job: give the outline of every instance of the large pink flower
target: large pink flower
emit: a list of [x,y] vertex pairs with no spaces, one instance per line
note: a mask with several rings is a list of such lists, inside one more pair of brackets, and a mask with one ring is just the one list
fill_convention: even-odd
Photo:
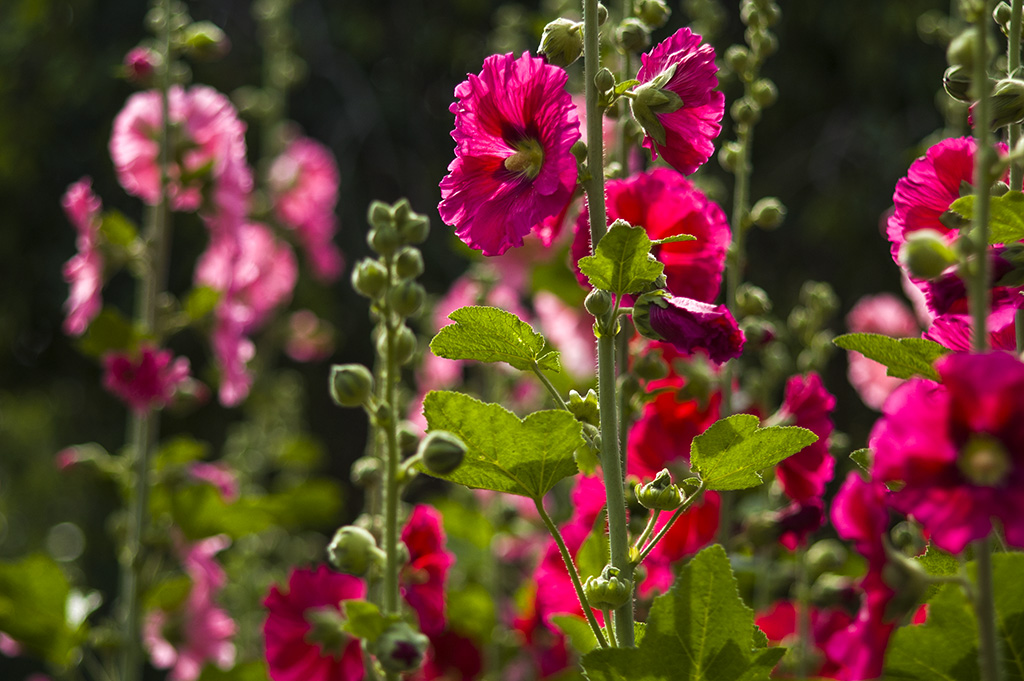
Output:
[[641,83],[638,90],[674,67],[674,72],[662,88],[677,94],[682,101],[681,107],[669,113],[655,114],[665,133],[664,143],[657,143],[648,132],[642,145],[651,150],[655,158],[659,152],[668,164],[685,174],[690,174],[710,158],[715,149],[712,141],[721,131],[720,122],[724,112],[724,95],[715,89],[718,83],[714,48],[701,41],[701,36],[691,32],[689,28],[682,28],[645,54],[641,55],[641,67],[636,77]]
[[561,212],[571,198],[577,181],[577,163],[570,149],[580,137],[578,119],[570,95],[565,91],[566,72],[524,52],[518,60],[510,54],[488,56],[479,75],[471,75],[454,90],[457,100],[449,108],[456,118],[452,136],[456,143],[455,158],[448,168],[449,173],[440,183],[442,199],[438,207],[442,218],[469,247],[481,250],[484,255],[498,255],[523,243],[523,237],[544,220]]
[[295,231],[316,276],[328,282],[338,278],[343,265],[342,254],[332,240],[338,227],[335,209],[338,198],[339,174],[335,159],[328,148],[311,138],[299,137],[291,142],[282,154],[275,159],[269,171],[269,182],[276,214],[285,226]]
[[892,506],[916,518],[931,535],[934,545],[952,553],[959,553],[969,542],[989,535],[993,519],[1001,520],[1008,544],[1024,548],[1024,403],[1020,399],[1024,386],[1024,365],[1010,354],[995,352],[986,354],[952,354],[939,359],[935,365],[943,383],[914,378],[903,385],[888,399],[881,419],[874,425],[869,444],[874,453],[873,477],[882,482],[903,481],[904,486],[892,494]]
[[150,409],[166,406],[170,402],[179,386],[190,377],[190,361],[184,357],[175,358],[170,350],[153,348],[147,344],[134,353],[114,352],[103,357],[104,371],[103,386],[123,401],[135,412],[142,413]]
[[[724,212],[681,174],[669,168],[656,168],[621,180],[611,180],[606,184],[608,223],[620,218],[645,229],[651,240],[682,234],[695,235],[696,241],[676,242],[654,247],[651,252],[664,264],[668,292],[710,304],[718,296],[727,249],[731,241],[731,232]],[[574,270],[583,286],[589,286],[586,279],[578,270],[578,259],[591,254],[589,218],[585,211],[578,216],[572,251]]]
[[445,550],[441,513],[432,507],[420,504],[415,506],[403,531],[401,538],[408,548],[410,557],[409,563],[403,568],[400,580],[403,596],[417,614],[421,631],[429,636],[436,636],[443,632],[446,626],[444,594],[444,587],[448,569],[454,561],[453,555]]
[[819,375],[813,372],[803,376],[793,376],[787,381],[783,405],[778,415],[785,421],[810,430],[818,436],[817,441],[784,460],[778,465],[776,472],[785,493],[794,501],[803,502],[813,499],[819,499],[823,496],[827,483],[831,480],[835,462],[829,452],[829,439],[833,430],[831,415],[836,403],[835,398],[825,388]]
[[76,241],[77,253],[64,266],[62,275],[71,288],[65,307],[67,315],[64,324],[64,332],[77,336],[85,332],[91,322],[99,313],[102,306],[101,291],[103,283],[103,271],[104,261],[98,243],[100,224],[101,201],[92,191],[90,178],[86,177],[69,186],[61,201],[64,211],[77,233]]
[[340,601],[363,598],[365,590],[362,581],[352,576],[336,573],[322,565],[315,569],[294,570],[289,578],[288,591],[283,593],[275,584],[264,602],[268,615],[263,628],[270,678],[275,681],[360,681],[365,677],[359,640],[353,637],[330,644],[319,640],[314,625],[319,621],[337,621],[342,617]]

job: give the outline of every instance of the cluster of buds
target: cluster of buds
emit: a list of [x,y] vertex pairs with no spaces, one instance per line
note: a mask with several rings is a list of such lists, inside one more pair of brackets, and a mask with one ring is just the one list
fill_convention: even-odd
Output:
[[120,76],[139,87],[148,88],[155,85],[157,72],[166,64],[173,82],[184,82],[188,76],[187,66],[175,60],[177,56],[185,56],[197,61],[212,61],[222,58],[229,52],[231,45],[225,33],[220,27],[209,21],[193,21],[184,2],[172,2],[168,13],[159,2],[153,6],[146,18],[147,27],[154,36],[161,36],[167,28],[170,36],[170,53],[166,59],[158,48],[158,40],[146,40],[127,53],[120,68]]

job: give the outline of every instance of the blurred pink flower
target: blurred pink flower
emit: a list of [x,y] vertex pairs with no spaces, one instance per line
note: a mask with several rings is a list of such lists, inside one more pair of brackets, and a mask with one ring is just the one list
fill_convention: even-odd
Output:
[[779,418],[786,423],[811,430],[818,436],[818,440],[780,462],[776,469],[776,473],[786,495],[794,501],[805,502],[811,499],[820,499],[824,494],[827,483],[832,479],[835,462],[829,451],[829,442],[833,429],[831,415],[836,403],[835,397],[826,390],[818,373],[811,372],[805,376],[797,375],[788,379],[785,389],[784,402],[778,413]]
[[104,372],[103,383],[104,387],[124,402],[135,412],[142,413],[150,409],[164,407],[171,401],[178,387],[189,378],[190,370],[189,360],[184,357],[175,358],[169,349],[157,349],[147,345],[132,353],[112,352],[103,357]]
[[408,548],[410,557],[409,563],[403,568],[400,581],[403,596],[417,614],[421,631],[431,637],[441,634],[446,626],[444,588],[448,569],[454,561],[454,556],[444,548],[445,539],[442,528],[441,513],[431,506],[420,504],[415,506],[402,532],[401,538]]
[[332,353],[334,346],[334,328],[330,323],[320,318],[310,310],[299,310],[290,315],[288,327],[288,336],[285,346],[285,353],[297,362],[309,362],[322,360]]
[[596,370],[596,349],[593,328],[593,317],[583,312],[581,308],[574,308],[567,305],[555,294],[545,291],[539,291],[534,295],[533,306],[538,319],[540,330],[559,352],[562,366],[577,378],[594,377]]
[[562,212],[576,189],[577,163],[570,149],[580,137],[578,117],[566,88],[567,72],[525,52],[518,60],[510,54],[488,56],[479,75],[471,75],[454,90],[457,100],[449,108],[455,116],[454,140],[456,157],[448,167],[449,173],[440,183],[442,199],[438,208],[444,222],[455,227],[457,235],[469,246],[491,257],[523,244],[523,238],[546,219]]
[[451,630],[430,637],[430,644],[422,668],[411,676],[412,681],[474,681],[483,673],[483,655],[476,642]]
[[66,334],[80,336],[100,312],[102,305],[101,295],[104,261],[98,244],[101,219],[100,212],[102,207],[100,199],[92,191],[90,177],[84,177],[69,187],[61,200],[65,213],[77,232],[76,242],[77,254],[67,261],[63,269],[63,277],[70,286],[70,293],[65,305],[66,317],[63,328]]
[[714,151],[713,139],[721,132],[720,122],[724,113],[724,94],[714,89],[718,86],[715,52],[712,46],[701,42],[701,36],[691,32],[689,28],[682,28],[641,57],[641,67],[636,77],[641,83],[637,90],[674,67],[675,71],[662,88],[677,94],[682,101],[680,108],[669,113],[655,114],[665,131],[665,144],[657,143],[649,134],[645,134],[643,146],[651,150],[655,159],[660,152],[666,162],[683,174],[690,174],[709,159]]
[[218,489],[224,501],[230,503],[238,499],[239,493],[239,486],[236,474],[228,465],[220,462],[214,463],[200,461],[189,464],[188,473],[193,479],[208,483]]
[[[852,333],[877,333],[897,338],[918,336],[919,327],[914,315],[908,306],[893,294],[883,293],[872,296],[864,296],[855,304],[846,317],[847,328]],[[847,351],[848,379],[865,404],[872,409],[880,410],[889,395],[904,379],[888,376],[885,366],[854,351]]]
[[316,276],[323,281],[333,281],[340,275],[343,265],[342,253],[332,240],[337,230],[337,219],[334,211],[338,200],[339,174],[336,162],[329,149],[313,139],[300,137],[294,139],[270,167],[269,181],[275,213],[283,225],[295,231]]

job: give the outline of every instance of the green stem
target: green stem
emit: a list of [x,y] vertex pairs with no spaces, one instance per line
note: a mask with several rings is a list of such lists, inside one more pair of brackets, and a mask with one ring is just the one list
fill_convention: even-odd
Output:
[[569,409],[567,404],[559,392],[543,372],[535,360],[530,367],[561,409],[568,411]]
[[640,550],[638,557],[633,562],[634,566],[641,564],[644,559],[650,554],[653,549],[667,533],[682,514],[686,512],[692,505],[703,491],[704,487],[702,482],[700,486],[693,492],[673,514],[665,525],[658,531],[650,542]]
[[[601,451],[601,466],[606,489],[610,539],[611,564],[620,570],[622,578],[632,581],[632,566],[629,560],[629,543],[621,458],[619,451],[616,389],[615,337],[604,328],[598,341],[598,384],[602,442]],[[607,231],[604,189],[602,119],[598,104],[598,94],[594,81],[596,74],[600,67],[600,36],[598,22],[598,0],[584,0],[584,73],[586,92],[586,112],[588,139],[588,167],[590,176],[585,185],[593,249]],[[623,647],[634,647],[633,622],[633,599],[629,598],[626,604],[616,610],[615,623],[618,640]]]
[[976,586],[974,601],[979,630],[979,661],[982,681],[999,681],[1001,674],[998,652],[992,571],[992,559],[991,540],[986,538],[973,543],[977,571]]
[[[1007,47],[1008,66],[1007,71],[1009,77],[1019,77],[1021,64],[1021,29],[1024,0],[1012,0],[1010,30]],[[1024,166],[1019,159],[1015,159],[1010,166],[1009,186],[1011,190],[1020,191],[1024,185]],[[1019,122],[1008,126],[1008,145],[1011,152],[1015,150],[1022,137],[1022,126]]]
[[977,101],[975,107],[975,130],[976,142],[974,180],[976,197],[973,218],[973,228],[970,238],[972,242],[970,267],[972,275],[969,279],[970,308],[972,317],[973,349],[976,353],[988,351],[987,321],[989,312],[989,270],[988,248],[991,184],[991,169],[996,158],[991,140],[990,123],[991,119],[990,102],[991,85],[988,78],[987,65],[989,61],[988,38],[991,9],[991,0],[985,0],[983,9],[974,20],[976,37],[974,48],[976,57],[973,80]]
[[796,594],[798,646],[796,664],[796,671],[797,679],[806,679],[809,672],[809,653],[813,645],[811,627],[809,596],[808,572],[806,562],[806,550],[802,548],[797,556],[797,571]]
[[[398,366],[396,354],[396,326],[390,306],[387,302],[389,297],[385,293],[382,320],[385,333],[385,357],[381,358],[386,365],[385,402],[388,413],[383,425],[385,434],[385,468],[384,491],[385,516],[384,539],[386,557],[384,579],[384,612],[388,615],[400,615],[398,547],[399,468],[399,452],[397,426],[397,398]],[[391,262],[388,258],[388,290],[393,282]]]
[[619,647],[615,633],[615,629],[612,625],[613,620],[612,611],[609,609],[602,609],[602,613],[604,618],[605,624],[610,640],[611,647]]
[[638,554],[653,531],[657,521],[663,511],[657,510],[653,510],[643,531],[634,543],[634,548]]
[[603,647],[609,646],[598,623],[584,591],[579,575],[570,553],[559,530],[545,510],[541,499],[533,499],[539,514],[546,527],[556,542],[586,618],[592,629],[599,644]]

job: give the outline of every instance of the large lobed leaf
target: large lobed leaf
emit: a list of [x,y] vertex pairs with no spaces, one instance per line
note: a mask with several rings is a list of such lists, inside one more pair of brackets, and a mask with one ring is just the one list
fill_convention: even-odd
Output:
[[445,430],[457,435],[468,447],[462,465],[449,475],[437,476],[473,488],[485,489],[540,499],[560,480],[578,472],[573,453],[583,442],[581,425],[568,411],[554,410],[537,411],[522,420],[499,404],[487,404],[461,393],[446,391],[432,391],[424,398],[424,414],[429,430]]
[[454,311],[447,317],[455,322],[440,329],[430,343],[430,348],[434,355],[447,359],[458,360],[473,360],[485,362],[506,362],[518,370],[531,371],[535,362],[540,368],[560,372],[559,353],[553,350],[542,334],[535,332],[532,327],[514,314],[497,308],[484,306],[467,306]]
[[619,295],[641,292],[651,285],[662,273],[665,266],[651,256],[651,241],[642,227],[632,227],[625,223],[615,222],[598,243],[594,255],[581,258],[579,262],[579,270],[587,276],[592,286]]
[[837,336],[833,341],[840,348],[856,351],[873,360],[887,366],[887,375],[899,378],[909,378],[915,375],[938,381],[939,377],[933,366],[934,361],[951,351],[942,345],[926,339],[916,338],[893,338],[881,334],[867,333],[855,333]]
[[7,633],[30,652],[43,658],[56,667],[68,667],[72,662],[75,648],[85,639],[85,628],[68,621],[67,608],[71,591],[69,583],[59,565],[51,558],[42,554],[34,554],[14,562],[0,563],[0,631]]
[[582,663],[586,677],[592,681],[767,681],[772,669],[785,652],[785,648],[766,648],[753,620],[753,611],[742,602],[727,556],[722,546],[714,545],[701,552],[683,568],[670,592],[656,598],[651,609],[644,636],[637,648],[595,649],[583,657]]
[[691,446],[691,466],[700,476],[706,489],[717,490],[735,490],[757,486],[763,481],[760,472],[776,464],[819,439],[811,430],[793,426],[775,426],[764,428],[759,427],[759,418],[750,414],[737,414],[715,422],[703,433],[693,439]]
[[[1024,194],[1019,191],[1010,191],[998,197],[991,197],[990,202],[989,231],[989,244],[1006,244],[1024,239]],[[950,210],[970,220],[973,216],[976,199],[976,195],[968,195],[958,199],[950,206]]]

